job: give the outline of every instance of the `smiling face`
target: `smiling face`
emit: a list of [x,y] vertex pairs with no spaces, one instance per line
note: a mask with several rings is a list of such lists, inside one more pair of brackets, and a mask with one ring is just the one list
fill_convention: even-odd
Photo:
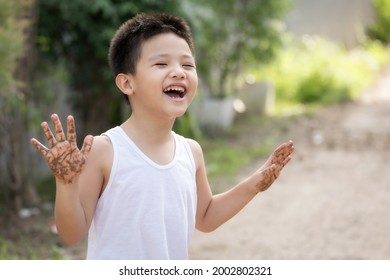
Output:
[[173,33],[162,33],[151,38],[144,42],[142,46],[141,55],[137,63],[136,72],[134,75],[128,74],[129,80],[129,90],[125,93],[130,97],[130,101],[134,113],[154,115],[158,117],[177,117],[184,114],[194,97],[197,88],[198,80],[195,65],[195,61],[191,51],[186,41]]

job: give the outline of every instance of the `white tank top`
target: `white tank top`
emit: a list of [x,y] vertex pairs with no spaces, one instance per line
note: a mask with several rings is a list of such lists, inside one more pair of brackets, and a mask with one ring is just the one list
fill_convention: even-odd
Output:
[[194,159],[190,147],[185,138],[172,132],[175,140],[175,157],[168,165],[158,165],[144,154],[119,126],[104,133],[111,139],[113,147],[113,164],[108,183],[97,204],[96,211],[89,231],[87,259],[187,259],[189,243],[195,228],[195,218],[197,201]]

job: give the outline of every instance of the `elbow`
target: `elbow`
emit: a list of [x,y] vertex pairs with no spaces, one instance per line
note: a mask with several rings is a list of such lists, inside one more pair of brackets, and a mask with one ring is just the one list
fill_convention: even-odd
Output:
[[69,246],[74,245],[75,245],[80,242],[82,238],[69,237],[61,236],[61,238],[64,243]]
[[58,233],[62,240],[65,244],[71,246],[71,245],[75,245],[84,239],[85,235],[81,232],[77,234],[78,233],[72,232],[68,232],[70,231],[63,232],[60,230],[58,230]]
[[216,225],[210,225],[203,223],[204,224],[199,223],[199,225],[197,222],[196,227],[196,229],[200,231],[200,232],[207,233],[213,232],[215,230],[220,226]]

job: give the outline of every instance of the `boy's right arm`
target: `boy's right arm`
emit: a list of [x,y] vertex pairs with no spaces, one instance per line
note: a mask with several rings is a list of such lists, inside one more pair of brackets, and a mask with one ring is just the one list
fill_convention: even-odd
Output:
[[73,117],[69,116],[67,119],[67,138],[57,115],[53,114],[52,117],[55,133],[55,137],[46,122],[42,123],[42,128],[50,148],[45,147],[34,138],[30,141],[46,159],[56,179],[56,190],[55,213],[56,224],[60,235],[66,243],[73,244],[79,241],[85,237],[87,233],[92,220],[98,198],[104,181],[104,177],[99,164],[101,155],[99,153],[99,141],[94,141],[93,136],[86,136],[81,151],[77,148],[75,128]]
[[63,240],[68,244],[74,244],[83,239],[87,234],[95,212],[97,202],[99,198],[102,188],[104,182],[100,165],[102,145],[101,137],[95,137],[91,151],[88,156],[88,160],[79,176],[76,176],[74,182],[68,184],[61,181],[56,178],[56,188],[55,215],[56,224],[59,233]]

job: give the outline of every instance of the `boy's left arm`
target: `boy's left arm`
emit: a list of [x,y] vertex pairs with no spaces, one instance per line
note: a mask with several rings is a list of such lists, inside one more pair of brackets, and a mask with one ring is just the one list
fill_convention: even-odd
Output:
[[257,193],[267,190],[278,177],[284,166],[290,161],[292,153],[294,149],[293,142],[290,141],[279,146],[271,155],[267,161],[263,166],[250,176],[231,189],[223,193],[213,196],[207,178],[206,169],[202,150],[198,143],[194,141],[190,144],[192,149],[197,167],[197,173],[196,177],[197,183],[197,196],[198,200],[196,218],[196,226],[198,230],[205,232],[209,232],[214,230],[234,216],[255,197]]

